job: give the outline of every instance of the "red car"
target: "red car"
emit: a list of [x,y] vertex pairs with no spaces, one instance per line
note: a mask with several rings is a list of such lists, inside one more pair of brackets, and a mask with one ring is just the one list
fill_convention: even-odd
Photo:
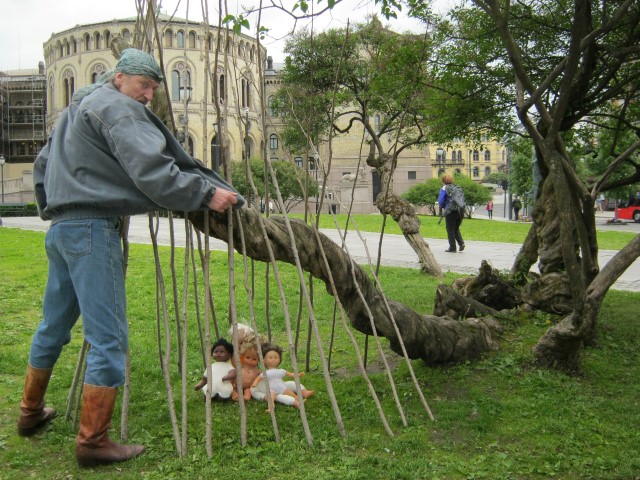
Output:
[[640,223],[640,205],[636,205],[634,206],[626,207],[622,208],[618,207],[617,212],[617,218],[621,220],[632,220],[637,223]]

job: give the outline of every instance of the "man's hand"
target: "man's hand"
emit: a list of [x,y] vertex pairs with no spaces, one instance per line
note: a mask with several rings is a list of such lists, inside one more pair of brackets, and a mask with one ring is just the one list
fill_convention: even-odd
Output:
[[208,208],[217,212],[224,212],[228,208],[233,205],[237,204],[237,193],[233,192],[220,188],[216,188],[214,195],[208,204]]

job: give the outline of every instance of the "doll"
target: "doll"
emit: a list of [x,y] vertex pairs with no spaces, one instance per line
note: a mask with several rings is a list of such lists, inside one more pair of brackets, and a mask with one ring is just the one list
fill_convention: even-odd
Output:
[[[268,344],[263,347],[263,358],[266,370],[266,377],[268,381],[271,398],[276,402],[281,403],[299,408],[299,402],[297,394],[294,390],[296,384],[292,382],[283,382],[285,377],[293,378],[294,374],[283,369],[276,368],[280,365],[282,357],[282,350],[278,345]],[[252,387],[252,391],[255,397],[258,386],[262,381],[264,374],[260,373],[253,382]],[[302,387],[302,395],[305,400],[316,392],[313,390],[307,390]],[[300,376],[305,374],[301,371]],[[266,396],[262,397],[267,400]],[[267,412],[271,411],[267,408]]]
[[[257,349],[259,345],[259,340],[255,335],[250,333],[245,337],[239,350],[240,364],[242,376],[242,388],[244,399],[247,400],[251,399],[251,393],[250,389],[255,379],[261,373],[258,367],[259,357]],[[232,396],[232,400],[238,400],[238,394],[237,387],[235,384]],[[235,374],[234,379],[237,383],[237,374]]]
[[[211,385],[211,399],[227,400],[232,396],[233,390],[233,384],[231,380],[235,377],[235,370],[232,364],[231,360],[233,352],[233,346],[226,340],[221,338],[211,347],[211,357],[215,360],[211,365],[212,378]],[[198,384],[193,388],[197,391],[201,389],[207,385],[207,370],[205,370],[202,378]],[[206,396],[208,389],[205,387],[202,394]]]

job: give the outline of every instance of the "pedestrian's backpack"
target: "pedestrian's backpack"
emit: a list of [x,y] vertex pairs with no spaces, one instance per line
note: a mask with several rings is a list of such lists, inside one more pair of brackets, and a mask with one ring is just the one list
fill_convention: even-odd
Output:
[[464,193],[461,187],[457,185],[451,184],[445,185],[445,193],[449,196],[450,200],[446,206],[444,214],[446,215],[450,213],[455,211],[460,213],[464,213],[465,205],[466,205],[465,200]]

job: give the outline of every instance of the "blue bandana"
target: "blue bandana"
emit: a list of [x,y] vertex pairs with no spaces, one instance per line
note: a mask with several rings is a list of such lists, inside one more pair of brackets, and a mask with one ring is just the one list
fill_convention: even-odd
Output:
[[120,72],[131,75],[141,75],[159,82],[164,80],[161,69],[152,55],[137,49],[132,48],[128,48],[123,50],[115,69],[115,72]]

